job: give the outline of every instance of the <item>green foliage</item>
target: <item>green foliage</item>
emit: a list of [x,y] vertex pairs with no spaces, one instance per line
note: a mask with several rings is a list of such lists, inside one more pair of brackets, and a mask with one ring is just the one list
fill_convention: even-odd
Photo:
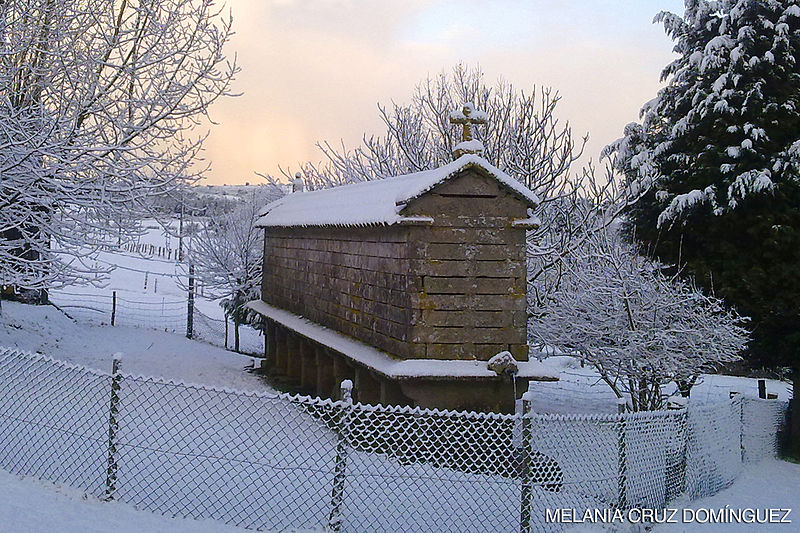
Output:
[[642,123],[627,126],[624,137],[609,147],[617,156],[617,168],[625,174],[629,188],[640,196],[628,211],[628,235],[644,244],[663,261],[685,265],[684,273],[752,318],[753,341],[749,351],[755,363],[800,366],[800,161],[800,76],[797,63],[800,56],[800,6],[797,1],[746,0],[713,2],[705,0],[687,0],[684,18],[666,12],[657,17],[675,41],[678,58],[663,70],[667,85],[643,110]]

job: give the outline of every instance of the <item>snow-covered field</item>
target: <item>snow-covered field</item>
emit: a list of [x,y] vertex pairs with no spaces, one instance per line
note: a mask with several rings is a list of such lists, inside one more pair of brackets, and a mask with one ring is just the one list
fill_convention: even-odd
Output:
[[[181,449],[161,451],[160,468],[149,455],[130,454],[121,491],[140,507],[185,514],[174,502],[199,497],[195,494],[180,494],[180,486],[163,486],[140,492],[150,477],[169,472],[191,479],[212,465],[220,471],[209,477],[210,491],[218,473],[237,493],[231,516],[213,514],[219,518],[248,517],[248,510],[269,503],[275,515],[303,517],[305,523],[328,505],[335,436],[317,421],[266,400],[255,400],[244,412],[261,412],[262,424],[252,436],[249,415],[230,419],[222,415],[235,399],[222,391],[210,393],[191,415],[198,427],[213,426],[215,433],[193,434],[174,411],[192,404],[189,392],[166,396],[159,403],[130,409],[126,415],[143,423],[161,415],[170,424],[158,425],[130,438],[144,446],[161,431],[182,444]],[[111,291],[117,291],[118,306],[141,301],[140,319],[146,327],[108,326],[105,319],[73,321],[53,307],[4,302],[0,325],[0,346],[14,347],[108,372],[114,353],[123,352],[125,372],[217,387],[275,394],[259,377],[246,371],[252,364],[251,359],[209,344],[186,339],[179,325],[185,302],[185,265],[126,252],[108,251],[99,255],[97,263],[116,267],[106,287],[76,287],[54,293],[53,298],[77,315],[81,305],[98,308],[100,316],[107,316],[110,308],[103,308]],[[347,518],[351,525],[381,523],[385,527],[423,509],[445,521],[452,506],[480,510],[480,516],[512,515],[518,511],[518,486],[507,479],[476,479],[455,471],[436,481],[443,472],[427,464],[401,465],[371,453],[354,452],[349,467],[357,477],[346,496]],[[235,531],[218,523],[177,520],[140,512],[124,504],[100,502],[70,489],[0,473],[0,531],[190,531]],[[550,357],[545,364],[561,373],[559,383],[533,383],[533,410],[539,413],[615,413],[617,399],[589,366],[583,368],[570,357]],[[769,460],[758,467],[748,466],[744,476],[734,485],[713,498],[688,503],[692,508],[730,505],[754,507],[793,505],[799,467]],[[700,404],[727,400],[731,391],[757,398],[757,379],[708,375],[693,389],[692,400]],[[323,465],[317,474],[288,474],[273,465],[302,464],[310,454]],[[294,509],[283,501],[285,488],[326,495],[323,500],[310,499]],[[203,450],[210,446],[223,456],[188,461],[180,456],[186,450]],[[199,297],[196,306],[210,317],[223,319],[218,302]],[[758,498],[748,498],[749,486],[767,483],[758,474],[770,471],[776,482],[764,487]],[[260,352],[264,340],[254,331],[244,327],[245,343]],[[767,390],[786,400],[790,394],[786,383],[768,381]],[[165,236],[151,227],[146,240],[158,246],[167,245]],[[250,486],[252,474],[254,467],[259,479],[284,479],[276,484]],[[383,475],[399,468],[406,473],[389,482],[394,489],[387,489]],[[424,501],[427,495],[451,494],[450,503]],[[141,382],[142,391],[160,397],[155,383]],[[166,317],[171,309],[177,314],[176,325],[171,326]],[[555,494],[543,493],[537,500],[544,505]],[[700,526],[703,531],[721,531],[727,528]],[[34,509],[47,506],[48,512],[38,517]],[[230,448],[230,435],[236,435],[237,447]],[[190,505],[205,505],[205,496]],[[289,447],[274,446],[284,439]],[[241,457],[252,465],[244,468]],[[277,524],[269,518],[261,524]],[[423,489],[420,479],[428,479]]]
[[[97,324],[109,324],[111,319],[112,293],[116,292],[117,302],[116,323],[126,325],[179,333],[186,332],[188,281],[188,265],[172,260],[119,250],[100,251],[95,260],[95,266],[99,269],[109,269],[108,278],[102,286],[84,285],[72,286],[50,292],[50,299],[67,313],[81,321]],[[221,346],[226,346],[224,314],[218,300],[206,296],[205,287],[196,279],[195,301],[195,330],[201,338]],[[163,229],[155,220],[143,220],[144,231],[139,242],[177,250],[177,238]],[[244,325],[240,328],[241,340],[241,351],[248,353],[260,353],[263,348],[263,340],[258,331]],[[227,346],[233,346],[233,326],[229,328]],[[188,238],[184,245],[190,246]]]
[[[677,502],[672,506],[696,510],[703,509],[757,509],[762,511],[766,509],[793,509],[788,518],[792,523],[764,524],[740,523],[706,524],[693,521],[675,526],[666,524],[656,527],[653,531],[657,533],[686,532],[748,532],[752,531],[786,533],[800,530],[800,464],[777,460],[766,460],[759,463],[747,466],[734,484],[713,496],[690,502]],[[703,519],[702,513],[695,515],[699,521]],[[687,518],[693,517],[688,513]]]
[[193,520],[167,517],[163,515],[137,510],[127,504],[103,502],[72,488],[28,478],[21,478],[0,470],[0,531],[7,533],[181,533],[211,533],[242,532],[242,529],[209,520]]
[[5,301],[0,319],[0,346],[13,347],[46,355],[99,370],[110,372],[113,355],[118,352],[123,353],[125,371],[140,374],[243,390],[270,390],[263,380],[245,370],[253,365],[251,358],[202,342],[187,339],[179,334],[146,329],[120,326],[97,326],[75,322],[51,306],[34,306]]
[[[559,373],[560,379],[556,382],[533,382],[530,389],[534,392],[532,406],[534,412],[545,413],[573,414],[580,413],[614,413],[617,409],[616,398],[612,391],[599,377],[596,371],[589,365],[582,368],[578,360],[567,356],[554,356],[544,360],[548,366]],[[737,392],[748,398],[758,398],[758,379],[723,375],[703,375],[691,392],[692,402],[706,403],[724,401],[730,399],[730,392]],[[790,384],[775,380],[767,380],[767,392],[777,394],[779,400],[788,400],[791,396]]]

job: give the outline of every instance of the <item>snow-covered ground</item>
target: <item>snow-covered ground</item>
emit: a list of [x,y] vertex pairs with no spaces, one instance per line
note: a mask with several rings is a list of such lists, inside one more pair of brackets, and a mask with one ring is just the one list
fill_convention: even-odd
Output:
[[[670,518],[678,523],[656,524],[599,524],[585,523],[568,526],[563,529],[570,533],[641,533],[645,531],[656,533],[694,533],[763,532],[788,533],[798,531],[800,520],[800,465],[775,459],[771,459],[746,466],[743,472],[733,485],[713,496],[689,502],[679,500],[672,503],[668,508],[677,510]],[[791,513],[786,517],[792,523],[738,523],[728,520],[723,523],[708,523],[706,511],[720,512],[726,510],[759,510],[764,517],[764,509],[792,509]],[[775,516],[783,517],[783,512]]]
[[202,342],[190,340],[178,334],[139,328],[125,327],[96,326],[75,322],[51,306],[34,306],[5,301],[0,319],[0,346],[13,347],[50,356],[99,370],[110,371],[113,355],[118,352],[124,353],[123,369],[127,372],[243,390],[270,390],[263,380],[245,370],[253,364],[251,358]]
[[71,488],[29,478],[21,478],[0,470],[0,531],[10,533],[172,533],[208,533],[241,532],[245,530],[214,521],[171,518],[158,514],[137,510],[127,504],[103,502]]
[[800,530],[800,464],[777,460],[766,460],[759,463],[746,466],[742,474],[732,486],[712,496],[681,505],[677,502],[671,506],[696,510],[703,509],[757,509],[762,511],[766,509],[793,509],[788,518],[792,523],[763,524],[741,523],[705,524],[697,522],[705,517],[703,513],[695,514],[695,521],[691,521],[692,513],[687,513],[688,523],[676,525],[663,524],[652,530],[658,533],[687,532],[709,532],[713,531],[726,532],[772,531],[787,533]]
[[[28,478],[21,478],[0,470],[0,531],[20,533],[106,533],[112,531],[116,533],[207,533],[245,531],[216,521],[171,518],[158,514],[137,510],[128,505],[115,502],[103,502],[71,488]],[[777,460],[767,460],[747,467],[742,475],[733,485],[714,496],[689,503],[685,507],[689,509],[793,509],[789,517],[793,524],[717,524],[687,523],[660,525],[653,529],[654,533],[731,532],[768,531],[785,532],[796,531],[800,509],[799,483],[800,477],[800,465]],[[605,532],[617,529],[595,525],[582,525],[567,529],[571,532]],[[675,516],[679,519],[683,514],[682,510]],[[683,508],[679,501],[674,507]]]
[[[67,313],[81,321],[97,324],[109,324],[111,319],[112,293],[116,292],[117,302],[116,323],[182,333],[186,328],[188,281],[188,265],[173,260],[114,249],[98,253],[94,261],[97,269],[109,269],[108,278],[102,286],[78,285],[50,291],[50,299]],[[211,298],[198,278],[195,284],[195,330],[199,336],[210,342],[222,346],[226,345],[224,315],[219,299]],[[156,221],[145,219],[142,223],[144,230],[140,242],[177,250],[177,238],[164,230]],[[263,348],[263,340],[258,331],[244,325],[240,330],[240,350],[247,353],[260,353]],[[231,323],[228,333],[228,346],[233,346],[233,328]]]
[[[560,379],[556,382],[533,382],[531,388],[534,393],[532,407],[535,412],[542,413],[574,414],[581,413],[615,413],[617,409],[616,398],[610,388],[599,377],[596,371],[589,364],[582,368],[578,360],[567,356],[554,356],[543,360],[548,367],[559,373]],[[728,400],[732,391],[751,398],[758,398],[758,379],[723,375],[703,375],[691,392],[691,400],[696,403],[708,403]],[[779,400],[787,400],[791,398],[791,386],[787,383],[775,380],[767,380],[767,392],[777,394]]]

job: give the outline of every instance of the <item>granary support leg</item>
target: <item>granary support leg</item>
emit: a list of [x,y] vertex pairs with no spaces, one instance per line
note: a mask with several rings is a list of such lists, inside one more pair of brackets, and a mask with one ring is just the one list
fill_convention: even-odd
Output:
[[301,376],[301,370],[300,365],[301,361],[300,346],[300,337],[292,332],[288,332],[287,345],[287,375],[292,378],[299,380]]
[[307,391],[314,391],[316,387],[316,363],[314,346],[313,342],[305,338],[301,338],[299,344],[300,372],[300,379],[301,387]]
[[380,383],[372,374],[368,369],[358,366],[355,370],[355,386],[358,396],[357,398],[359,402],[364,403],[375,404],[380,401],[380,394],[381,390]]
[[381,378],[380,383],[380,397],[379,402],[383,405],[409,405],[409,400],[403,395],[398,383],[392,380],[385,378]]
[[277,325],[272,321],[270,320],[266,322],[265,335],[265,349],[266,367],[270,370],[274,370],[276,367],[276,337]]
[[287,342],[287,330],[282,326],[276,324],[275,331],[276,346],[275,349],[275,367],[276,373],[283,375],[287,375],[287,367],[288,357],[287,353],[288,349]]
[[316,372],[316,394],[323,398],[331,398],[335,396],[335,388],[337,383],[334,376],[333,359],[332,355],[327,348],[317,345],[315,348]]
[[349,365],[347,363],[342,355],[337,353],[331,352],[333,360],[333,367],[334,383],[341,383],[344,379],[355,380],[355,370]]

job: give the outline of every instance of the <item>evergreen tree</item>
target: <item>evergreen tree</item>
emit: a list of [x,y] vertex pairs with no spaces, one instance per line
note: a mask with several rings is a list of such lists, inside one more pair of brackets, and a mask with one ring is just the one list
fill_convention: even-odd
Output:
[[[665,12],[656,16],[674,41],[678,57],[661,72],[667,83],[655,99],[643,107],[641,124],[628,124],[624,137],[607,148],[617,156],[617,168],[625,174],[629,188],[639,197],[629,210],[629,235],[647,244],[658,257],[673,263],[686,265],[685,272],[752,319],[753,340],[749,349],[753,364],[793,367],[794,399],[800,396],[800,151],[800,0],[687,0],[684,17]],[[800,410],[796,399],[792,417],[793,451],[800,456]]]

